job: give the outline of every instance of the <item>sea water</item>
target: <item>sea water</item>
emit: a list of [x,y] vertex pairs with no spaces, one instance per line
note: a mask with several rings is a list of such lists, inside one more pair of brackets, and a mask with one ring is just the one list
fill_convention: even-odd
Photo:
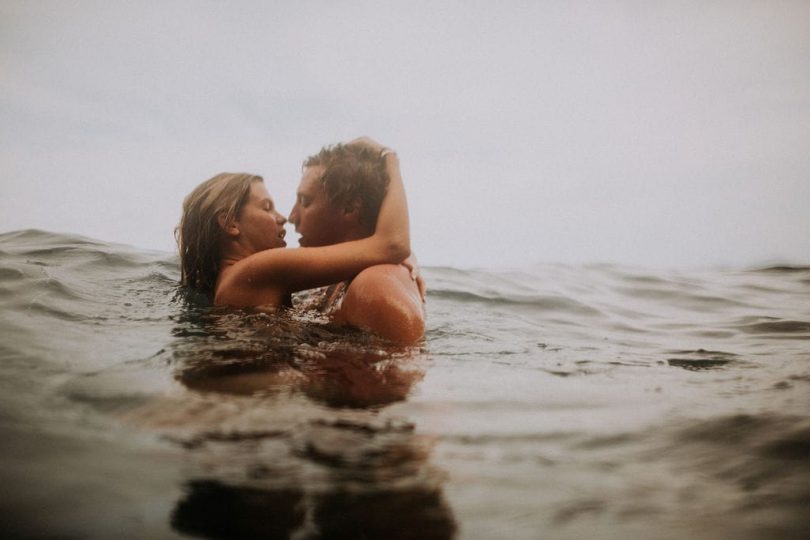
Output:
[[143,538],[199,537],[308,538],[759,538],[808,536],[810,526],[810,267],[788,266],[715,270],[649,270],[607,265],[543,265],[513,270],[422,268],[428,284],[426,338],[415,347],[399,347],[357,331],[338,328],[300,309],[273,313],[222,310],[178,288],[177,257],[72,236],[30,230],[0,234],[0,537]]

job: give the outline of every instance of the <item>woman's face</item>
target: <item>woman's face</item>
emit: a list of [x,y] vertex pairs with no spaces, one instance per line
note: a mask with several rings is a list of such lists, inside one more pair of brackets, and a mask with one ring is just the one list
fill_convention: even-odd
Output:
[[254,252],[275,248],[285,247],[287,245],[284,239],[286,232],[283,226],[287,221],[285,217],[276,210],[275,206],[266,189],[263,182],[255,181],[251,186],[249,198],[234,223],[239,232],[239,240],[244,243]]

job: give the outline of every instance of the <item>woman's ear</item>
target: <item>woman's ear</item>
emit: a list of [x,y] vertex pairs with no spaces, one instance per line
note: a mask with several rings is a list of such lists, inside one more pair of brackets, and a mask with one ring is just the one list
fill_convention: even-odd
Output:
[[239,235],[239,229],[235,221],[232,221],[229,225],[226,220],[226,216],[223,212],[217,215],[217,221],[220,227],[227,235],[235,237]]

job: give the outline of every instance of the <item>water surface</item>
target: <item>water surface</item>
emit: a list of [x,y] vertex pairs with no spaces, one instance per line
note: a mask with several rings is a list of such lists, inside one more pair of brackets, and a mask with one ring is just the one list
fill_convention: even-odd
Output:
[[810,266],[695,271],[659,271],[604,265],[579,266],[545,265],[511,271],[424,268],[429,287],[427,336],[416,348],[397,347],[361,333],[333,327],[313,315],[296,311],[274,315],[216,309],[176,289],[178,270],[175,256],[35,230],[0,234],[0,429],[3,536],[109,537],[426,538],[660,538],[797,537],[810,531]]

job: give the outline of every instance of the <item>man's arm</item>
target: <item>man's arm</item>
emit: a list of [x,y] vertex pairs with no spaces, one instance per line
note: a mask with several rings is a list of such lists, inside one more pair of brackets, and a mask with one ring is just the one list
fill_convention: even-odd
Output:
[[384,264],[371,267],[364,270],[353,279],[347,291],[340,308],[334,315],[335,322],[350,325],[369,331],[392,341],[407,344],[415,343],[424,336],[425,315],[419,289],[409,270],[401,265]]

